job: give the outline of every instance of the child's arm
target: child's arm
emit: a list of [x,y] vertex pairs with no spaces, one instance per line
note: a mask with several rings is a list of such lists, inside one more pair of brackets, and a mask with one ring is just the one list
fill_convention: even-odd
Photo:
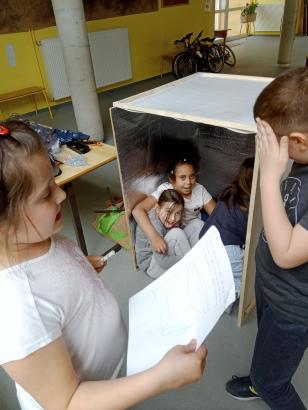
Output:
[[156,199],[151,195],[142,201],[134,208],[132,212],[134,217],[136,221],[139,226],[149,239],[151,243],[151,246],[154,252],[166,254],[168,250],[167,245],[165,241],[158,233],[152,224],[148,216],[148,213],[157,203]]
[[212,213],[216,205],[216,203],[214,199],[213,199],[211,195],[206,189],[203,185],[197,184],[197,187],[201,188],[201,193],[198,194],[201,195],[201,198],[200,198],[203,204],[203,208],[205,212],[209,215]]
[[308,231],[299,224],[297,224],[293,227],[288,218],[285,210],[280,190],[280,182],[287,165],[289,157],[288,152],[288,137],[282,137],[279,144],[271,127],[265,121],[257,120],[258,129],[260,164],[260,180],[261,198],[262,214],[265,233],[272,256],[276,264],[282,268],[286,269],[298,266],[308,261]]
[[195,352],[196,345],[194,341],[185,346],[177,346],[170,350],[158,364],[148,370],[132,376],[123,378],[103,381],[89,381],[81,382],[76,374],[64,341],[62,337],[23,359],[7,363],[3,366],[8,375],[26,390],[46,410],[77,410],[126,409],[144,400],[168,390],[174,389],[196,381],[201,377],[205,365],[206,349],[203,345]]
[[204,209],[207,213],[209,215],[211,214],[216,206],[216,203],[214,199],[212,198],[210,201],[205,204],[204,205],[203,207]]

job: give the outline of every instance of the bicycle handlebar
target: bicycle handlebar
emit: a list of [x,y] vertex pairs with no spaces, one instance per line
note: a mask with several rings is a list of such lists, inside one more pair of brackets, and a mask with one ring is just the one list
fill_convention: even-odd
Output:
[[201,42],[208,42],[213,43],[216,37],[208,38],[210,37],[206,37],[202,39],[201,38]]
[[[181,39],[176,40],[175,39],[174,44],[183,44],[187,47],[192,46],[190,45],[198,44],[200,40],[199,41],[200,38],[203,33],[203,31],[202,29],[193,41],[190,41],[191,38],[193,34],[192,32],[187,34]],[[202,42],[204,39],[201,40]],[[189,44],[186,44],[187,43]]]
[[202,29],[195,39],[196,40],[200,38],[203,32],[203,31]]
[[181,39],[179,39],[174,41],[174,44],[185,43],[186,41],[190,41],[190,39],[193,34],[192,32],[187,34]]
[[186,48],[188,49],[196,47],[198,51],[198,47],[204,47],[207,45],[203,43],[208,43],[213,44],[215,40],[216,37],[205,37],[201,39],[200,38],[203,33],[203,30],[201,30],[198,35],[197,35],[193,41],[191,41],[191,36],[192,38],[193,33],[191,32],[187,34],[182,38],[174,41],[174,44],[178,45],[181,44]]

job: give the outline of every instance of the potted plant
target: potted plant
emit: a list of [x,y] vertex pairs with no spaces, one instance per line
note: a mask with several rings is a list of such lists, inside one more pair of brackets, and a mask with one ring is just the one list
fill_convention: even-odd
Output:
[[251,1],[250,3],[246,3],[245,7],[241,10],[241,23],[247,23],[254,22],[256,19],[256,10],[259,5],[260,4],[256,1]]

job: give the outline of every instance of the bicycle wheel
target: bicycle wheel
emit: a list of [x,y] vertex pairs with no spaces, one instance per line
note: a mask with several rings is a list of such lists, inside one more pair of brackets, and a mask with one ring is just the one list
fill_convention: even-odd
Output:
[[175,57],[173,61],[172,68],[173,73],[177,79],[190,75],[197,72],[197,64],[195,60],[186,52],[181,52]]
[[224,57],[223,52],[220,46],[213,44],[213,45],[209,47],[206,57],[208,67],[211,72],[217,73],[221,72],[224,66]]
[[224,58],[224,63],[230,66],[235,66],[236,62],[236,57],[232,49],[227,45],[225,45]]

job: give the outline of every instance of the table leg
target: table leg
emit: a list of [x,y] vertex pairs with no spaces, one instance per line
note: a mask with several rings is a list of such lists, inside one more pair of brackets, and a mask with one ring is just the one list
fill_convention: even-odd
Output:
[[81,222],[78,208],[76,198],[74,193],[73,186],[71,182],[64,184],[65,193],[66,192],[67,193],[73,216],[74,223],[74,227],[77,240],[79,246],[85,255],[88,255],[86,244],[84,236]]
[[160,78],[162,78],[163,74],[163,70],[164,60],[162,56],[161,58],[161,67]]
[[50,105],[47,95],[46,91],[44,89],[42,92],[46,102],[48,110],[49,110],[49,113],[52,120],[53,118],[53,116]]
[[31,98],[35,107],[36,115],[38,114],[38,110],[36,101],[35,96],[36,95],[31,95]]

